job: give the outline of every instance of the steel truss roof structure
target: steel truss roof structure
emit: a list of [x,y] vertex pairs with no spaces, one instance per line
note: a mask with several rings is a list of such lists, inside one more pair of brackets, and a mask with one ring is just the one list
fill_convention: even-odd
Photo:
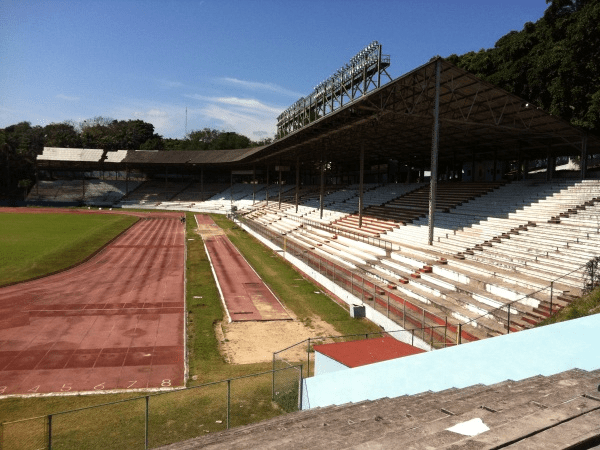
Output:
[[587,154],[600,153],[600,139],[593,135],[588,136],[565,121],[496,86],[486,82],[438,57],[423,65],[303,128],[292,133],[268,146],[254,158],[254,162],[275,163],[293,163],[298,156],[304,161],[357,161],[361,144],[365,145],[366,155],[371,161],[393,159],[419,167],[429,168],[434,118],[435,84],[436,61],[441,62],[439,107],[439,163],[441,168],[461,162],[501,159],[505,160],[540,159],[552,156],[580,155],[587,143]]
[[[544,159],[549,156],[573,156],[600,153],[600,138],[576,128],[565,121],[496,86],[486,82],[437,56],[429,62],[394,80],[340,107],[334,111],[266,146],[252,149],[212,151],[127,151],[127,156],[119,161],[102,159],[96,164],[146,167],[164,165],[183,167],[215,167],[248,168],[253,166],[309,164],[327,161],[341,166],[354,167],[358,165],[360,149],[364,146],[366,164],[384,163],[391,159],[426,170],[430,169],[436,85],[436,66],[440,64],[438,121],[439,125],[438,164],[441,172],[447,167],[455,168],[464,162],[494,160]],[[38,159],[38,167],[76,166],[89,166],[90,162],[58,161],[46,161]]]

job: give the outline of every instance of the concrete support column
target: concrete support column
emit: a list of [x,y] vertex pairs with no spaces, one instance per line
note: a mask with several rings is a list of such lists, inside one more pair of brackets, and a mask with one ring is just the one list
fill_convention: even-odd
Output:
[[473,149],[472,154],[472,158],[471,171],[472,177],[471,182],[475,182],[475,176],[476,158],[476,153],[475,149]]
[[364,142],[365,141],[361,142],[360,157],[359,181],[359,203],[358,207],[359,213],[359,228],[362,228],[363,201],[364,175]]
[[411,163],[410,156],[409,156],[406,163],[407,165],[407,171],[406,184],[410,184],[411,182]]
[[432,246],[433,240],[435,220],[434,219],[436,203],[438,168],[439,132],[439,104],[440,90],[441,68],[441,61],[439,58],[436,63],[435,95],[433,117],[432,147],[431,154],[431,172],[430,181],[429,204],[428,244]]
[[586,132],[582,136],[581,160],[580,163],[580,175],[582,180],[586,178],[587,173],[587,162],[588,158],[587,149],[587,143],[588,137]]

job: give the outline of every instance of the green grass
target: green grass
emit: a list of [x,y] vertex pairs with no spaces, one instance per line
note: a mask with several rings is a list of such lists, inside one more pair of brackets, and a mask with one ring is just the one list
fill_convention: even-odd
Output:
[[576,300],[552,316],[540,322],[535,326],[543,326],[587,316],[600,313],[600,288],[598,288]]
[[81,261],[104,245],[138,220],[136,217],[119,215],[53,213],[43,214],[22,214],[0,213],[0,286],[41,276],[69,267]]
[[248,233],[223,216],[212,216],[216,223],[224,229],[230,239],[266,283],[282,301],[287,308],[291,309],[298,318],[309,325],[313,318],[318,317],[334,326],[339,335],[362,334],[372,332],[382,332],[379,327],[366,319],[357,319],[351,318],[347,309],[320,293],[314,293],[322,291],[315,284],[301,277],[291,264],[279,257],[270,249],[263,245]]
[[[271,363],[237,365],[227,364],[220,354],[214,328],[216,323],[223,320],[224,312],[201,237],[195,232],[196,224],[193,214],[188,212],[186,218],[186,239],[187,251],[186,274],[186,305],[188,316],[188,349],[191,380],[189,385],[193,386],[270,370]],[[289,264],[226,218],[213,215],[216,222],[224,228],[229,237],[283,303],[308,325],[317,317],[333,325],[340,335],[381,331],[377,326],[365,320],[352,319],[346,310],[322,294],[314,294],[320,289],[299,275]],[[215,431],[224,430],[226,425],[227,383],[219,383],[211,386],[150,397],[150,446],[159,446]],[[52,448],[143,448],[143,419],[145,399],[77,412],[54,416],[53,423],[54,436]],[[281,406],[271,401],[272,374],[233,380],[230,385],[231,404],[230,425],[235,426],[255,422],[279,415],[285,410],[293,410],[297,399],[294,394],[284,393]],[[0,400],[0,423],[138,397],[145,394],[129,393],[124,394],[88,395],[64,397],[13,398]],[[3,430],[7,448],[20,448],[27,440],[44,434],[44,424],[42,418]],[[279,378],[292,386],[298,375],[291,371]]]

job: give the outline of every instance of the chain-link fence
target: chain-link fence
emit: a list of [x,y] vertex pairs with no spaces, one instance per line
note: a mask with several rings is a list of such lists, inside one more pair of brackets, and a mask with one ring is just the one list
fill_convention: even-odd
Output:
[[143,449],[154,448],[203,435],[210,432],[223,431],[231,427],[243,425],[301,409],[302,366],[286,365],[275,370],[201,385],[173,391],[154,393],[135,398],[42,416],[24,420],[1,423],[0,428],[0,450],[71,449],[103,449],[110,448]]

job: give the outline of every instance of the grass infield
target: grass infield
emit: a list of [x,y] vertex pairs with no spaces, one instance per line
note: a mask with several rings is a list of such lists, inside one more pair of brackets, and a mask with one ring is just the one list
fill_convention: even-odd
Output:
[[0,286],[41,276],[67,268],[82,261],[136,222],[138,218],[132,216],[118,215],[50,213],[46,214],[18,213],[0,213]]
[[[191,381],[187,385],[192,386],[271,370],[271,363],[237,365],[227,364],[219,352],[213,325],[223,319],[224,313],[201,237],[195,233],[196,223],[193,214],[188,212],[186,218],[186,240],[187,250],[186,273],[187,282],[186,293],[188,354]],[[307,280],[298,283],[298,273],[284,260],[273,257],[273,252],[223,216],[212,216],[284,304],[306,323],[317,316],[333,325],[340,334],[349,334],[379,331],[377,326],[365,320],[351,319],[347,311],[326,297],[314,293],[318,288]],[[225,418],[226,383],[210,387],[165,394],[150,400],[151,446],[161,445],[224,429]],[[61,448],[102,448],[103,443],[110,443],[109,447],[127,447],[134,442],[138,445],[143,430],[139,422],[143,417],[143,399],[131,402],[55,417],[56,444]],[[128,399],[145,395],[137,392],[133,393],[60,397],[11,398],[0,400],[0,423]],[[270,400],[272,377],[268,374],[231,382],[231,427],[260,421],[283,413],[282,409]],[[50,255],[53,260],[62,258],[76,247],[84,245],[85,238],[73,228],[63,234],[58,217],[58,225],[53,226],[54,232],[62,235],[62,245],[55,246],[62,256]],[[31,433],[30,424],[25,422],[22,433],[13,437],[22,443]],[[97,233],[90,233],[87,239],[95,242]],[[69,215],[69,219],[75,217],[97,217],[88,215]],[[37,220],[45,218],[51,214],[37,215]],[[77,244],[68,245],[70,235]],[[49,234],[52,229],[48,225],[46,229]]]

